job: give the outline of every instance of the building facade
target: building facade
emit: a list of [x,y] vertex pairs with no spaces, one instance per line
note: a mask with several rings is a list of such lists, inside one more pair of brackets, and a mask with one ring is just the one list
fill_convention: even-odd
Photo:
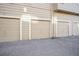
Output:
[[79,8],[79,4],[75,4],[69,3],[71,4],[65,3],[50,3],[52,4],[46,3],[7,3],[3,4],[5,3],[0,3],[0,42],[10,41],[23,40],[39,39],[44,38],[50,38],[61,37],[74,36],[79,35],[79,10],[78,12]]

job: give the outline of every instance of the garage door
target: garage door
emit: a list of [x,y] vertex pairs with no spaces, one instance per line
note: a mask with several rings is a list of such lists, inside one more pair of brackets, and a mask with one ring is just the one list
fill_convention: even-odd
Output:
[[69,26],[68,22],[60,21],[58,23],[57,21],[56,32],[56,37],[63,37],[68,36],[69,30]]
[[73,35],[79,35],[79,23],[78,22],[74,22],[73,25]]
[[19,40],[20,34],[19,36],[20,30],[20,25],[19,27],[20,21],[19,19],[14,19],[4,18],[0,18],[0,39],[1,43],[3,41],[10,41]]
[[49,38],[49,26],[50,22],[48,21],[32,21],[32,39],[36,39],[45,38]]

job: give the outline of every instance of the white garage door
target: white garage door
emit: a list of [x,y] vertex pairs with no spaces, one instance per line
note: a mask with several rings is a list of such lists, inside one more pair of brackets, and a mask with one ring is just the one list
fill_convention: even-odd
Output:
[[14,19],[4,18],[0,18],[0,39],[1,43],[3,41],[10,41],[19,40],[20,34],[19,36],[20,30],[20,25],[19,27],[20,21],[19,19]]
[[50,22],[48,21],[32,21],[32,39],[36,39],[45,38],[49,38],[49,26]]
[[59,21],[61,22],[57,22],[56,31],[56,37],[64,37],[68,36],[69,30],[69,24],[67,22]]
[[73,35],[79,35],[79,23],[78,22],[74,22],[73,25]]

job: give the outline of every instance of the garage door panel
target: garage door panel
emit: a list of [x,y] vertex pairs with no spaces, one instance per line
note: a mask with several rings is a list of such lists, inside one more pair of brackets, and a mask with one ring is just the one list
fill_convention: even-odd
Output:
[[74,22],[73,25],[73,35],[79,35],[79,31],[78,22]]
[[36,39],[40,38],[40,29],[39,31],[40,28],[39,21],[35,22],[37,21],[32,21],[32,39]]
[[68,36],[69,28],[69,24],[65,22],[57,22],[56,35],[58,37],[63,37]]
[[38,21],[36,22],[32,21],[32,39],[36,39],[45,38],[49,38],[49,22],[47,21]]
[[48,38],[49,36],[49,22],[41,22],[41,35],[42,33],[41,37],[44,38]]
[[10,41],[19,40],[19,36],[21,35],[19,35],[20,31],[20,25],[19,27],[20,23],[20,20],[18,19],[12,19],[0,18],[0,39],[1,43],[3,41]]

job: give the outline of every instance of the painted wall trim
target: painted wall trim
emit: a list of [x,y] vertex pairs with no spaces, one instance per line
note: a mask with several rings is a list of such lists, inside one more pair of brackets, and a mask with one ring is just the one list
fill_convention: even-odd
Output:
[[65,13],[68,14],[75,15],[79,16],[79,13],[69,11],[63,10],[62,10],[57,9],[53,11],[56,12]]

